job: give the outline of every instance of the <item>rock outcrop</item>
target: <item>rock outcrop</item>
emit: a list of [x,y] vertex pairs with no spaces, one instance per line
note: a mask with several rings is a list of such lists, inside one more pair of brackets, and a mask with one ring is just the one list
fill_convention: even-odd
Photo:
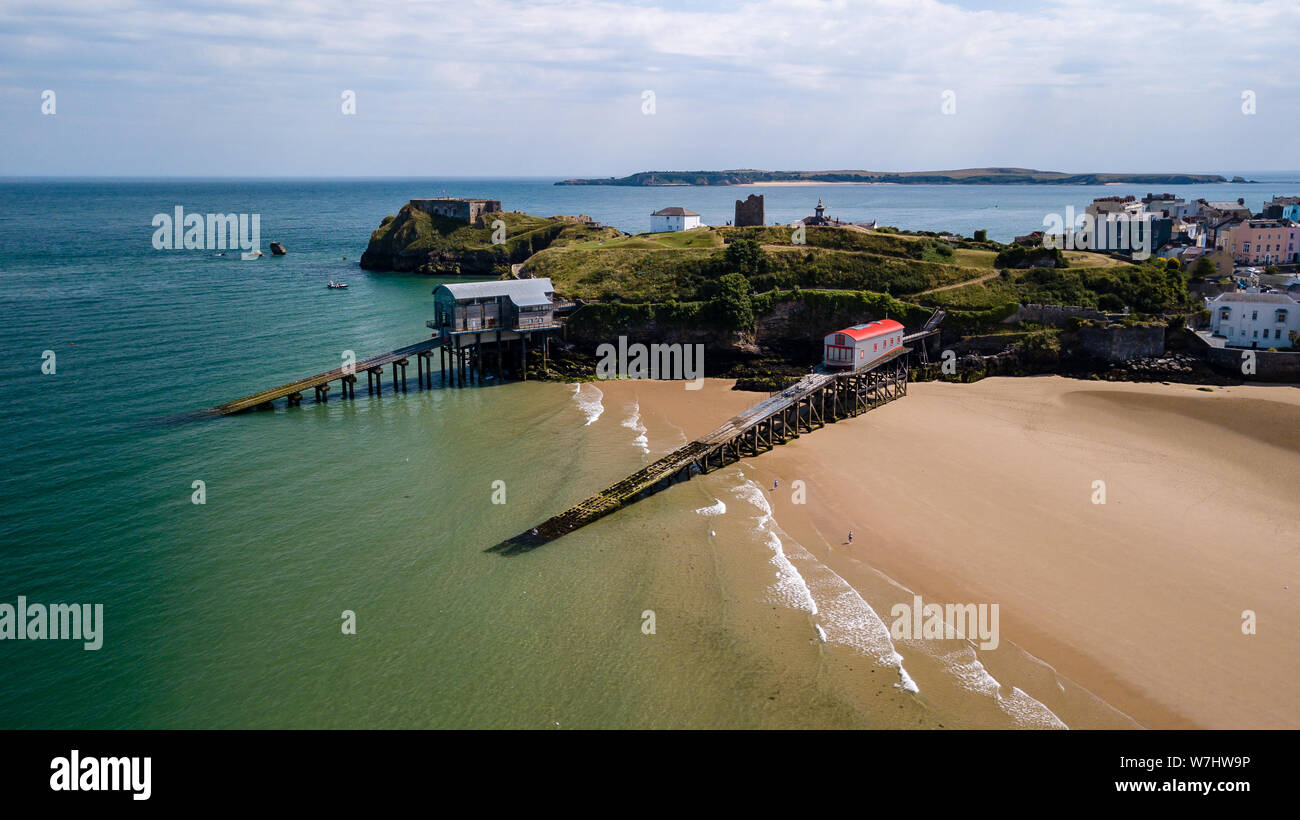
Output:
[[360,262],[363,269],[411,272],[449,276],[509,276],[513,265],[521,264],[537,252],[553,245],[620,235],[615,229],[595,227],[571,220],[541,218],[517,212],[496,212],[483,215],[474,223],[446,218],[412,207],[409,202],[394,216],[385,217],[380,226],[372,235]]

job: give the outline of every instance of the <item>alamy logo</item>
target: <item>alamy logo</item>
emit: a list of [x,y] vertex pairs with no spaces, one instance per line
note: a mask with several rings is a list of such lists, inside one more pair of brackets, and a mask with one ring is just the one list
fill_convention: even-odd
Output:
[[1155,215],[1148,213],[1132,214],[1128,213],[1108,214],[1102,220],[1090,213],[1076,214],[1073,206],[1067,206],[1064,217],[1058,213],[1047,214],[1042,221],[1044,227],[1043,246],[1049,249],[1111,251],[1130,251],[1135,260],[1144,260],[1150,257],[1152,248],[1152,221]]
[[643,379],[687,380],[686,390],[699,390],[703,385],[703,344],[652,344],[648,346],[640,343],[628,345],[626,336],[619,336],[617,349],[613,344],[605,343],[597,346],[596,355],[600,358],[596,367],[596,376],[600,379],[628,378]]
[[241,256],[245,261],[262,257],[260,249],[260,214],[185,214],[182,206],[176,206],[173,214],[158,213],[153,217],[152,224],[155,229],[152,240],[153,247],[158,250],[243,250]]
[[127,791],[133,793],[133,800],[148,800],[151,795],[151,757],[80,757],[79,750],[73,749],[68,757],[56,757],[51,760],[50,767],[53,772],[50,778],[50,788],[54,791]]
[[103,604],[52,604],[28,603],[26,597],[19,595],[16,604],[0,603],[0,640],[82,640],[84,650],[92,651],[100,649],[103,641]]
[[977,638],[981,639],[980,648],[987,650],[996,649],[999,644],[999,604],[924,604],[920,596],[914,596],[912,605],[900,603],[893,606],[889,612],[895,619],[891,626],[891,637],[896,640],[909,639],[942,640]]

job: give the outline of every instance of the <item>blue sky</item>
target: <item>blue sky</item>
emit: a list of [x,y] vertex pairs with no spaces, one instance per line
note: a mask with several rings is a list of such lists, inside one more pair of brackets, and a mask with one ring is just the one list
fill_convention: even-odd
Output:
[[[733,3],[469,0],[455,3],[197,2],[180,9],[142,0],[6,0],[0,8],[0,175],[607,176],[644,170],[738,168],[908,170],[1010,165],[1072,171],[1217,171],[1230,168],[1294,169],[1300,95],[1297,91],[1300,8],[1293,0],[1149,0],[1138,5],[1085,2],[775,0]],[[345,89],[356,92],[356,115],[340,111]],[[44,90],[55,92],[55,114],[41,114]],[[1256,114],[1243,114],[1242,92],[1253,91]],[[654,91],[654,114],[643,114],[643,91]],[[956,113],[941,110],[948,90]]]

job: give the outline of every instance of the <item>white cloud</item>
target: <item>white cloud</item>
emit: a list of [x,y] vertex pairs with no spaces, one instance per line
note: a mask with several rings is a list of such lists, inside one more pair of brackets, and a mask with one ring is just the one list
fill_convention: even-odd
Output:
[[[250,148],[269,164],[307,174],[329,149],[334,128],[340,141],[366,139],[398,147],[425,143],[439,123],[458,118],[444,173],[525,172],[502,164],[499,150],[480,164],[474,150],[488,128],[514,129],[533,155],[550,156],[542,173],[623,173],[641,169],[640,157],[670,141],[680,167],[734,166],[729,151],[773,158],[784,167],[808,167],[815,157],[840,167],[925,167],[1022,163],[1025,144],[1051,159],[1044,145],[1072,146],[1049,164],[1076,169],[1112,169],[1116,153],[1127,152],[1141,168],[1176,164],[1197,171],[1239,163],[1222,139],[1224,125],[1253,136],[1252,162],[1287,165],[1287,144],[1279,132],[1294,129],[1297,97],[1288,75],[1299,13],[1292,0],[1151,0],[1141,5],[1055,0],[1030,11],[976,10],[934,0],[762,0],[735,5],[631,3],[606,0],[472,0],[463,3],[209,2],[182,9],[141,1],[82,2],[10,0],[0,13],[0,108],[25,143],[41,126],[29,95],[43,88],[72,88],[134,118],[98,118],[86,133],[116,132],[119,156],[53,151],[46,155],[129,174],[156,165],[174,139],[194,140],[204,121],[240,118]],[[315,156],[269,139],[284,134],[275,112],[314,128]],[[335,115],[339,89],[359,91],[358,121],[343,128]],[[832,126],[866,120],[893,131],[873,134],[871,154],[862,155],[862,134],[840,133]],[[640,89],[653,88],[659,96],[659,119],[639,118]],[[1242,87],[1258,92],[1260,115],[1242,122],[1238,107]],[[939,117],[939,93],[951,87],[958,95],[957,117]],[[583,134],[616,143],[584,152]],[[18,173],[21,163],[0,159],[0,173]],[[1162,144],[1156,124],[1167,124],[1169,144]],[[676,130],[670,137],[662,127],[669,112]],[[610,167],[585,166],[597,153]],[[800,114],[774,123],[773,111]],[[129,135],[141,146],[132,156]]]

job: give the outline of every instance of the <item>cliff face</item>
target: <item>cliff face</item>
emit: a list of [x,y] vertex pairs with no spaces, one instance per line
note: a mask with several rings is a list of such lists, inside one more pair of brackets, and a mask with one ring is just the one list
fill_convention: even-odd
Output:
[[493,212],[471,224],[428,214],[406,203],[395,217],[386,217],[372,236],[360,262],[363,269],[411,272],[439,275],[505,276],[509,274],[511,265],[521,263],[537,252],[553,245],[619,235],[612,229],[595,228],[567,219],[543,218],[515,212]]

